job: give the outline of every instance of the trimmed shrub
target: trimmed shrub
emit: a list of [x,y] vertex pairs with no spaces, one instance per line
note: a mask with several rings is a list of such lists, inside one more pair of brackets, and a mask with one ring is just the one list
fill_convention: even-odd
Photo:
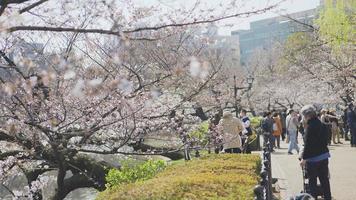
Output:
[[106,187],[109,188],[120,185],[133,182],[138,181],[146,180],[151,178],[166,167],[166,165],[165,161],[161,160],[153,161],[155,160],[150,160],[146,162],[145,163],[134,166],[127,165],[123,165],[121,169],[120,170],[116,169],[110,169],[106,177],[106,181],[107,181]]
[[256,129],[260,127],[261,120],[264,118],[260,117],[256,116],[257,117],[251,117],[250,120],[252,128]]
[[114,200],[119,199],[126,200],[147,200],[164,199],[168,200],[175,199],[187,199],[192,200],[197,199],[217,199],[234,200],[238,199],[245,200],[253,199],[253,188],[257,183],[259,178],[258,174],[260,166],[260,159],[259,155],[227,154],[213,154],[186,162],[179,162],[169,166],[164,170],[151,179],[122,185],[115,187],[101,193],[98,197],[99,200]]

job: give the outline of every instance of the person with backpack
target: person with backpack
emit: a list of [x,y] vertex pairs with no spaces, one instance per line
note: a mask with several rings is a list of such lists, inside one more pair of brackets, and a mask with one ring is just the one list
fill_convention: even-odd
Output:
[[303,116],[305,133],[304,136],[304,140],[305,140],[303,152],[301,154],[301,158],[300,165],[307,170],[308,175],[309,179],[310,193],[316,200],[318,195],[317,178],[319,179],[323,192],[324,200],[331,200],[331,194],[329,178],[329,170],[328,166],[330,155],[328,147],[328,135],[324,133],[327,132],[327,127],[318,118],[316,113],[316,109],[311,105],[307,105],[302,108],[300,112]]
[[272,136],[273,130],[273,124],[274,122],[272,118],[271,117],[271,112],[265,112],[263,116],[264,117],[261,122],[261,128],[263,133],[264,139],[264,145],[268,144],[267,143],[268,140],[269,142],[269,147],[268,147],[271,152],[273,152],[273,134]]

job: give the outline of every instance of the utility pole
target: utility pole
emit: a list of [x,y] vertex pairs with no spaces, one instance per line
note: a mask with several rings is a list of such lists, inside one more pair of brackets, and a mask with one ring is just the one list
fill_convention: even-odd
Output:
[[236,80],[236,75],[234,75],[234,105],[235,109],[236,117],[238,117],[238,110],[237,95],[237,89],[238,91]]
[[255,79],[249,76],[247,79],[248,86],[242,87],[237,87],[236,75],[234,75],[234,89],[233,87],[234,91],[234,105],[236,116],[237,117],[238,117],[239,111],[239,107],[237,95],[237,91],[240,90],[245,90],[249,91],[252,87],[252,85],[254,80]]

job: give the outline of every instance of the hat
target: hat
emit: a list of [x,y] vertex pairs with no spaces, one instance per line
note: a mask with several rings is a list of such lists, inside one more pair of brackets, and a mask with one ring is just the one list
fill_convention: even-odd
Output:
[[287,112],[287,114],[291,114],[294,110],[292,109],[288,109]]
[[224,112],[223,114],[223,118],[232,118],[233,116],[231,112]]
[[305,107],[304,105],[300,111],[300,114],[304,116],[311,114],[315,114],[316,112],[316,108],[312,105],[306,105]]

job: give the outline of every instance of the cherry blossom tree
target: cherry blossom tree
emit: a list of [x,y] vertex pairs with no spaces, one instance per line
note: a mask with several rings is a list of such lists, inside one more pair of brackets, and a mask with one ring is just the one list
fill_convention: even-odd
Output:
[[[22,191],[11,192],[14,197],[41,199],[40,189],[46,181],[40,178],[41,174],[51,169],[58,169],[57,180],[57,188],[54,199],[62,199],[72,190],[82,187],[94,187],[100,190],[105,188],[105,173],[108,168],[117,167],[101,162],[96,162],[83,156],[83,151],[101,154],[134,154],[147,155],[168,153],[163,151],[145,152],[140,151],[128,152],[121,150],[124,146],[138,140],[143,136],[164,130],[181,138],[181,146],[173,151],[190,150],[187,135],[200,120],[188,113],[186,108],[200,99],[212,95],[208,92],[210,88],[217,88],[225,76],[222,72],[224,67],[222,55],[208,48],[209,38],[195,33],[200,30],[200,25],[235,17],[244,17],[265,12],[278,6],[274,5],[239,12],[236,0],[219,4],[216,8],[206,8],[198,0],[189,8],[168,9],[157,5],[138,5],[133,1],[103,1],[87,0],[75,1],[65,0],[53,2],[45,0],[8,0],[0,2],[1,59],[0,70],[0,104],[0,141],[16,144],[19,148],[14,151],[0,151],[0,177],[7,176],[6,171],[16,165],[25,168],[24,164],[31,161],[42,161],[35,169],[25,169],[30,185]],[[221,104],[219,94],[213,102]],[[74,174],[69,178],[65,178],[68,170]]]

